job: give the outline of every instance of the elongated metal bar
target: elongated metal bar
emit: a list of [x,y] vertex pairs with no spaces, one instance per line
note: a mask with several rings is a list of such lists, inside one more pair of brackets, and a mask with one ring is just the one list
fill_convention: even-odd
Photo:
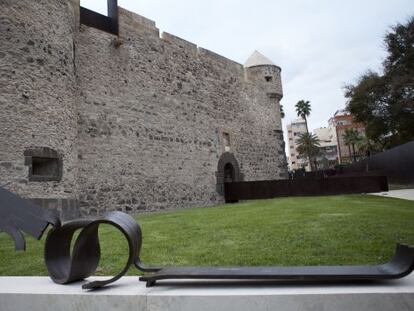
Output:
[[140,277],[140,281],[147,282],[148,287],[154,286],[158,280],[177,279],[225,280],[249,280],[262,281],[266,280],[281,281],[285,280],[299,282],[322,281],[357,281],[397,279],[402,278],[414,271],[414,247],[398,244],[394,257],[387,264],[372,266],[325,266],[291,267],[225,267],[205,268],[197,267],[165,268],[153,273]]
[[80,7],[80,23],[115,35],[119,35],[119,20],[118,5],[117,0],[107,0],[108,16],[103,15],[83,7]]

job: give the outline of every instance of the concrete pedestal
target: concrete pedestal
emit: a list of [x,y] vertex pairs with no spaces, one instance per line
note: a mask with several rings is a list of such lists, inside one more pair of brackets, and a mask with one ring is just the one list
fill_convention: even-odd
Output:
[[176,311],[215,310],[235,310],[239,311],[250,310],[258,311],[262,310],[287,311],[311,310],[348,311],[354,310],[373,311],[414,311],[414,274],[402,280],[378,283],[350,284],[312,284],[304,285],[267,283],[263,284],[220,282],[214,283],[193,282],[189,283],[180,281],[176,283],[166,282],[160,282],[161,286],[146,289],[145,283],[138,282],[138,277],[126,277],[112,286],[95,292],[82,291],[81,283],[64,286],[54,284],[48,277],[0,277],[0,311],[20,310],[42,311],[53,310],[65,311],[108,310]]

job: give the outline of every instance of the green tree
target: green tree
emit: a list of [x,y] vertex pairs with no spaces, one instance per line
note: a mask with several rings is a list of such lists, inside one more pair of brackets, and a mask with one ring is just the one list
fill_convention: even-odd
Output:
[[[309,134],[308,124],[307,119],[310,115],[311,111],[311,108],[310,101],[301,100],[295,105],[296,111],[298,116],[305,120],[306,129],[306,133]],[[308,153],[308,160],[310,164],[311,170],[313,170],[312,167],[312,162],[311,157]]]
[[382,151],[380,144],[377,143],[365,136],[361,136],[361,138],[356,145],[359,152],[362,154],[366,157],[370,157],[371,155]]
[[392,28],[385,38],[385,43],[387,50],[387,56],[383,64],[383,75],[370,71],[364,74],[355,85],[348,85],[345,89],[345,95],[348,99],[347,110],[351,112],[357,121],[365,124],[367,137],[375,143],[380,144],[382,148],[388,148],[414,140],[414,16],[408,20],[407,24],[399,24]]
[[[357,158],[356,157],[356,145],[359,144],[362,139],[362,138],[357,130],[352,128],[348,128],[350,129],[346,129],[344,134],[343,137],[345,144],[346,145],[347,145],[349,149],[349,154],[351,158],[352,155],[352,161],[356,163]],[[352,153],[351,150],[351,146],[352,148]]]
[[317,136],[311,133],[305,133],[301,135],[297,141],[298,146],[297,149],[298,153],[303,156],[307,156],[312,171],[317,170],[316,157],[319,154],[320,142]]
[[306,101],[302,100],[295,105],[296,111],[298,116],[301,117],[305,120],[306,128],[306,132],[309,133],[308,126],[307,118],[309,117],[311,112],[311,108],[310,101]]

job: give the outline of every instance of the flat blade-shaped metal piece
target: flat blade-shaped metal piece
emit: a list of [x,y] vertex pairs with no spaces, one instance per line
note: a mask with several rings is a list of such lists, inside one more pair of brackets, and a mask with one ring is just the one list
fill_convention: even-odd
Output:
[[7,233],[12,237],[15,243],[16,250],[25,250],[25,241],[22,232],[28,234],[37,239],[41,238],[45,230],[49,224],[56,226],[60,224],[59,218],[55,213],[41,208],[30,201],[22,198],[5,189],[0,187],[0,231]]
[[266,281],[287,281],[302,282],[335,281],[339,282],[344,281],[357,281],[380,280],[396,279],[405,277],[414,270],[414,248],[406,245],[399,244],[395,254],[391,261],[383,265],[363,266],[322,266],[288,267],[190,267],[164,268],[154,273],[140,277],[140,281],[146,281],[148,287],[153,286],[160,280],[190,279],[205,280],[243,280]]

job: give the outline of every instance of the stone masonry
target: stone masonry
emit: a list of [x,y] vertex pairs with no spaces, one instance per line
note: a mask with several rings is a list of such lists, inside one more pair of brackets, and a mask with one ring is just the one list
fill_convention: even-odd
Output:
[[110,210],[120,210],[135,214],[139,211],[214,205],[225,202],[220,185],[224,179],[223,165],[218,166],[220,159],[231,158],[239,172],[233,175],[234,179],[247,181],[281,179],[286,177],[287,170],[279,103],[282,97],[281,69],[270,62],[251,64],[246,67],[165,32],[160,34],[154,22],[119,7],[119,37],[84,25],[79,25],[79,3],[75,0],[0,0],[0,170],[0,185],[51,208],[76,210],[85,215],[91,215]]

